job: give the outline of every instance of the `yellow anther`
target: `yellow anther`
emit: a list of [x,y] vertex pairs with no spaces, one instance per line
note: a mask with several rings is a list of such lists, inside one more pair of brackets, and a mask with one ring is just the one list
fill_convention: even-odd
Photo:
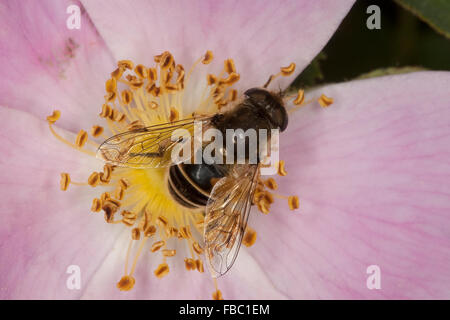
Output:
[[295,63],[291,63],[289,66],[280,68],[281,72],[282,75],[284,76],[288,76],[292,74],[295,70],[296,66]]
[[216,83],[217,82],[217,78],[216,76],[212,74],[208,74],[207,77],[207,83],[208,85],[212,85]]
[[170,122],[177,121],[179,118],[179,114],[178,110],[172,107],[170,110],[169,120]]
[[319,103],[322,107],[326,107],[330,106],[334,102],[333,98],[327,97],[327,96],[323,94],[319,97],[318,101]]
[[103,104],[102,107],[102,112],[98,115],[101,115],[99,116],[105,118],[109,117],[112,112],[112,107],[107,104]]
[[63,191],[66,191],[70,183],[71,179],[70,180],[70,175],[67,173],[61,173],[60,185],[60,189]]
[[118,61],[118,66],[119,68],[123,68],[131,70],[134,68],[134,65],[132,61],[130,60],[122,60]]
[[162,250],[162,252],[163,256],[167,257],[171,257],[175,256],[176,252],[176,250],[171,250],[166,249]]
[[121,178],[119,181],[119,183],[120,187],[124,189],[125,191],[130,185],[130,184],[129,180],[125,178]]
[[159,63],[160,63],[160,67],[162,70],[166,70],[167,69],[173,65],[174,61],[172,54],[169,52],[167,51],[162,54],[161,59]]
[[230,86],[239,81],[240,77],[240,75],[236,73],[230,73],[228,77],[224,79],[219,81],[219,83],[222,83],[227,85]]
[[154,273],[157,278],[161,278],[168,274],[169,272],[169,268],[168,264],[164,263],[163,263],[161,264],[160,264],[154,272]]
[[257,234],[255,230],[248,226],[247,226],[242,242],[245,246],[249,247],[253,245],[256,242]]
[[92,203],[91,210],[91,211],[95,212],[99,212],[100,211],[102,207],[102,203],[100,199],[96,198],[94,198]]
[[111,93],[117,92],[116,91],[117,87],[117,83],[115,78],[111,78],[106,81],[105,86],[106,92]]
[[46,117],[48,118],[46,118],[49,124],[53,124],[54,123],[60,118],[61,112],[58,110],[54,110],[52,114],[52,115]]
[[278,171],[277,169],[278,175],[282,176],[286,176],[287,174],[287,173],[284,166],[285,164],[286,163],[282,160],[280,160],[278,164]]
[[289,196],[288,199],[288,203],[291,210],[294,210],[299,208],[299,200],[298,196]]
[[276,181],[272,178],[267,179],[264,183],[269,189],[273,190],[277,190],[278,186]]
[[135,283],[135,279],[131,276],[125,275],[127,276],[123,276],[117,284],[117,288],[122,291],[128,291],[132,289]]
[[225,70],[228,74],[235,73],[236,73],[236,68],[233,59],[228,59],[224,61],[224,66]]
[[192,247],[195,252],[200,255],[201,254],[203,253],[203,249],[199,244],[198,242],[193,242]]
[[96,125],[94,125],[91,130],[91,134],[93,137],[97,137],[101,135],[104,131],[104,128],[100,126]]
[[194,259],[188,258],[186,258],[184,259],[185,265],[186,270],[195,270],[196,268],[196,264]]
[[149,68],[148,71],[148,76],[149,80],[151,80],[153,82],[157,80],[157,72],[156,68]]
[[223,298],[222,294],[220,290],[216,290],[212,295],[213,300],[223,300]]
[[293,102],[295,105],[301,105],[304,101],[305,97],[304,92],[304,90],[300,89],[299,91],[298,89],[298,94],[296,98]]
[[88,135],[86,131],[82,130],[80,130],[76,138],[76,143],[75,141],[76,146],[80,148],[84,146],[88,139]]
[[100,177],[98,172],[94,172],[89,176],[88,180],[88,184],[92,187],[96,187],[99,183],[100,181]]
[[165,245],[165,241],[160,241],[153,243],[153,244],[151,248],[151,252],[155,252],[159,250],[159,249]]
[[131,236],[133,240],[139,240],[140,238],[140,230],[137,228],[133,228],[131,232]]
[[114,70],[111,74],[111,77],[117,80],[120,79],[123,74],[124,70],[124,68],[120,67],[118,67],[118,68]]
[[213,59],[213,55],[212,51],[208,50],[205,54],[202,60],[202,63],[205,64],[205,65],[210,63]]
[[133,98],[133,93],[129,90],[123,90],[121,94],[122,98],[123,101],[125,105],[126,105],[130,104]]
[[134,70],[138,77],[143,78],[147,78],[148,76],[148,70],[144,65],[140,64],[136,66]]
[[200,259],[196,259],[198,260],[195,260],[196,268],[200,273],[203,273],[204,271],[203,263]]

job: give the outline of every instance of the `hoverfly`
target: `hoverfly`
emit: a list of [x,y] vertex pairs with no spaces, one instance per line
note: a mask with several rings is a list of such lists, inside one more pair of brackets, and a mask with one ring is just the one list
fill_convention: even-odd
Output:
[[257,183],[261,162],[259,158],[256,164],[245,163],[228,165],[218,164],[201,164],[173,163],[170,156],[173,149],[181,141],[172,141],[171,136],[176,129],[185,129],[193,133],[194,122],[201,122],[202,126],[216,128],[225,135],[226,129],[265,129],[269,131],[273,129],[285,130],[288,123],[288,115],[280,96],[261,88],[253,88],[245,91],[243,100],[236,104],[232,109],[209,116],[202,116],[135,129],[113,136],[102,143],[98,150],[98,156],[113,165],[137,168],[148,168],[169,167],[168,181],[169,191],[175,201],[187,208],[203,209],[205,214],[204,233],[205,253],[212,276],[218,277],[226,273],[232,266],[237,256],[245,231]]

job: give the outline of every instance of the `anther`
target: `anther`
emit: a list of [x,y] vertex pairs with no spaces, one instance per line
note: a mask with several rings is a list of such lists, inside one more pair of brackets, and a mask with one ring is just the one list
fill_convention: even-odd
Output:
[[289,66],[280,68],[281,72],[282,75],[284,76],[288,76],[292,74],[295,70],[296,66],[295,63],[291,63]]
[[140,238],[140,230],[137,228],[133,228],[131,232],[131,236],[133,240],[139,240]]
[[171,250],[166,249],[162,250],[162,252],[163,256],[167,257],[171,257],[175,256],[176,252],[176,250]]
[[131,276],[125,275],[127,276],[123,276],[117,284],[117,288],[122,291],[128,291],[132,289],[135,283],[135,279]]
[[334,102],[333,98],[327,97],[327,96],[323,94],[319,97],[318,101],[319,103],[322,107],[326,107],[330,106]]
[[130,185],[130,181],[129,183],[128,179],[124,178],[121,178],[119,181],[120,186],[124,189],[126,190]]
[[252,246],[256,241],[257,234],[255,230],[248,226],[247,226],[243,239],[243,244],[248,247]]
[[194,259],[189,258],[185,258],[184,261],[185,262],[185,266],[186,270],[195,270],[196,268],[196,264]]
[[286,176],[287,174],[286,170],[285,169],[284,164],[285,164],[283,160],[280,160],[278,164],[278,170],[277,170],[279,175],[282,176]]
[[224,61],[224,64],[225,70],[228,74],[235,73],[236,73],[236,68],[233,59],[228,59]]
[[127,104],[131,103],[133,96],[132,92],[128,90],[123,90],[121,94],[122,95],[122,99],[125,105],[129,105]]
[[213,59],[213,55],[212,51],[208,50],[205,54],[203,60],[202,58],[202,63],[206,65],[207,64],[209,64]]
[[155,252],[159,250],[159,249],[165,245],[165,241],[160,241],[153,243],[153,244],[150,250],[151,252]]
[[144,66],[140,64],[136,66],[134,70],[137,75],[141,78],[147,78],[148,76],[148,69]]
[[102,207],[102,203],[100,199],[96,198],[94,198],[92,203],[91,210],[93,212],[98,212],[100,211]]
[[104,131],[103,127],[96,125],[94,125],[91,130],[91,135],[94,137],[99,137]]
[[169,272],[169,268],[168,264],[164,263],[163,263],[161,264],[160,264],[154,272],[154,273],[157,278],[161,278],[168,274]]
[[89,176],[88,180],[88,184],[92,187],[96,187],[99,184],[100,180],[99,174],[98,172],[94,172]]
[[194,242],[192,245],[193,250],[198,254],[201,255],[203,253],[203,249],[199,244],[198,242]]
[[296,98],[293,102],[295,105],[299,105],[303,104],[305,98],[304,91],[305,90],[300,89],[299,91],[298,89],[298,94]]
[[278,186],[277,183],[273,178],[270,178],[265,181],[264,180],[264,185],[268,187],[269,189],[273,190],[277,190]]
[[222,294],[220,290],[216,290],[212,295],[213,300],[223,300],[223,298]]
[[118,67],[121,68],[119,67],[125,68],[131,70],[133,69],[134,65],[132,61],[130,60],[121,60],[119,61],[118,62]]
[[62,191],[66,191],[70,183],[71,179],[70,180],[70,175],[67,173],[61,173],[60,188]]
[[203,273],[204,272],[204,268],[203,263],[200,259],[196,259],[198,260],[195,260],[196,268],[200,273]]
[[207,77],[207,83],[208,85],[212,85],[216,83],[217,82],[217,78],[216,76],[212,74],[208,74]]
[[49,124],[53,124],[60,118],[61,112],[58,110],[54,110],[52,114],[52,115],[46,117],[48,118],[46,118]]
[[117,92],[116,91],[117,87],[117,83],[115,78],[111,78],[106,81],[105,86],[106,92],[111,93]]
[[299,208],[299,200],[298,196],[289,196],[288,199],[288,203],[291,210],[294,210]]
[[76,140],[75,144],[80,148],[84,146],[88,139],[88,135],[86,131],[82,130],[80,130],[76,138]]

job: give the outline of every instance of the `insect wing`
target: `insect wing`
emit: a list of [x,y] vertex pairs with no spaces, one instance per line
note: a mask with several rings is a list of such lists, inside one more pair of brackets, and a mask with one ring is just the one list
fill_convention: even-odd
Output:
[[259,165],[242,164],[244,165],[236,165],[227,176],[218,181],[214,186],[207,204],[206,210],[204,236],[206,252],[206,256],[211,273],[213,277],[218,277],[226,273],[232,266],[238,254],[246,227],[253,198],[257,183],[257,173],[259,169]]
[[[193,134],[196,123],[203,125],[211,118],[204,117],[202,118],[192,118],[135,129],[115,135],[103,142],[97,150],[97,156],[107,162],[114,165],[133,168],[153,168],[166,167],[173,164],[171,153],[177,145],[190,142],[190,138]],[[178,138],[174,142],[172,139],[172,133]]]

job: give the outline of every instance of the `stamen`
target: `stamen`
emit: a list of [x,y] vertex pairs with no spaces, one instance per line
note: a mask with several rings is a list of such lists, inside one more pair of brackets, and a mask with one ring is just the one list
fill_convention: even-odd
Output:
[[99,137],[104,132],[104,128],[100,126],[96,125],[94,125],[91,130],[91,135],[94,137]]
[[295,63],[291,63],[289,66],[280,68],[281,72],[282,75],[285,76],[289,76],[294,72],[296,67]]
[[318,100],[319,104],[323,107],[327,107],[331,105],[334,101],[333,98],[328,97],[323,94],[322,94]]
[[282,159],[280,162],[279,160],[278,167],[278,175],[282,176],[286,176],[287,174],[287,173],[284,166],[285,164],[285,163]]
[[267,179],[264,183],[269,189],[273,190],[277,190],[278,186],[276,182],[273,178],[271,178]]
[[169,272],[169,266],[165,263],[163,263],[158,266],[158,267],[154,272],[154,273],[157,278],[161,278],[168,274]]
[[256,241],[257,234],[255,230],[248,226],[247,226],[243,239],[243,244],[247,247],[249,247],[253,245]]
[[60,188],[62,191],[66,191],[71,181],[70,176],[68,173],[61,173]]
[[131,276],[125,275],[127,276],[123,276],[117,284],[117,288],[122,291],[128,291],[132,289],[135,283],[135,279]]
[[291,210],[295,210],[299,208],[299,200],[298,196],[289,196],[288,201],[289,206]]
[[151,248],[151,252],[155,252],[159,250],[159,249],[165,245],[165,241],[158,241],[153,244]]
[[202,58],[202,63],[205,64],[205,65],[210,63],[213,59],[213,55],[212,51],[208,50],[204,56],[203,60]]

